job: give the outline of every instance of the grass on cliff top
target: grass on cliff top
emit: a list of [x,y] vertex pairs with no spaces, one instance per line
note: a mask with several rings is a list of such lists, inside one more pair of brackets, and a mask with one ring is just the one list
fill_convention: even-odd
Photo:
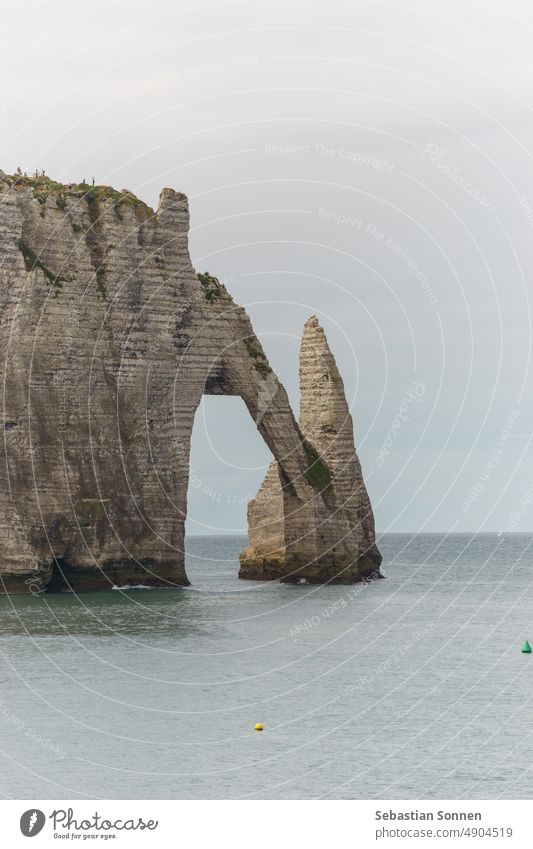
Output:
[[117,207],[124,206],[145,211],[147,215],[151,217],[155,215],[154,210],[130,192],[126,190],[119,191],[110,186],[102,185],[93,186],[86,183],[77,183],[63,184],[52,180],[47,176],[31,177],[16,175],[9,175],[9,179],[13,181],[13,185],[16,190],[33,189],[32,195],[39,203],[44,204],[49,196],[54,198],[58,207],[64,209],[66,205],[66,197],[85,199],[88,203],[100,201],[110,201]]

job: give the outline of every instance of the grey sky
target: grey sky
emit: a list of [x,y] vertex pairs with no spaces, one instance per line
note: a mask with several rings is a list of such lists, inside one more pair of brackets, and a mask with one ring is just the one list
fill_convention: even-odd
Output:
[[[236,300],[246,305],[269,356],[297,408],[298,341],[306,317],[316,312],[326,330],[353,406],[357,443],[380,530],[533,530],[533,491],[530,285],[533,257],[533,105],[531,51],[533,12],[528,2],[364,2],[294,3],[107,0],[26,2],[2,2],[1,167],[5,170],[44,168],[53,177],[67,181],[95,176],[97,182],[130,188],[151,204],[167,184],[188,193],[191,207],[191,252],[195,266],[225,279]],[[193,444],[189,528],[192,533],[245,528],[245,499],[256,491],[270,457],[239,399],[208,398],[198,411]],[[405,399],[414,380],[425,385],[421,403]]]

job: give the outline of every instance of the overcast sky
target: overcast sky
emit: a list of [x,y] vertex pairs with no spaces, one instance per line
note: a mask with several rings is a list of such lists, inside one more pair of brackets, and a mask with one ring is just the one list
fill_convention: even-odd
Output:
[[[269,357],[297,409],[298,342],[305,319],[315,312],[324,326],[341,370],[354,417],[357,444],[380,531],[533,530],[533,423],[530,300],[533,258],[533,99],[531,54],[533,11],[529,2],[379,2],[198,2],[194,0],[50,0],[36,3],[2,0],[1,146],[0,167],[7,172],[45,168],[52,177],[66,181],[89,179],[129,188],[152,205],[164,185],[187,192],[191,209],[191,252],[194,265],[224,279],[236,300],[247,307]],[[270,456],[239,398],[207,398],[197,413],[193,443],[189,514],[189,532],[245,531],[246,499],[256,492]]]

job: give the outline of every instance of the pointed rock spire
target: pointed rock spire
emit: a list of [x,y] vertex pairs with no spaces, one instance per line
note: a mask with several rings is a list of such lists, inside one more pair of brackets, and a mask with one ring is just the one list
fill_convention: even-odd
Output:
[[[292,527],[294,519],[285,513],[287,501],[281,497],[282,481],[276,461],[271,464],[258,494],[248,508],[250,546],[241,557],[241,577],[292,580],[355,582],[371,576],[378,577],[381,556],[376,546],[373,514],[354,443],[353,423],[340,374],[323,329],[313,315],[305,324],[300,351],[300,430],[310,465],[306,478],[315,485],[315,549],[309,562],[305,563],[297,547],[304,544],[298,540],[288,543],[288,532]],[[309,539],[310,533],[304,530],[300,539]]]
[[355,530],[360,525],[361,535],[360,541],[363,551],[382,562],[375,545],[375,527],[371,505],[363,478],[360,462],[355,448],[353,421],[345,394],[344,385],[323,329],[314,315],[305,323],[300,352],[300,427],[304,435],[328,464],[332,471],[337,499],[345,509],[350,527]]

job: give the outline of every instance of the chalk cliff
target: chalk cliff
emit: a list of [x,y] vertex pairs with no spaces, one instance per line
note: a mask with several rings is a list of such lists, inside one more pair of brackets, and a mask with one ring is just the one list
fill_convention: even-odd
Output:
[[[242,577],[352,581],[378,569],[380,559],[374,545],[372,515],[354,451],[339,452],[323,428],[314,426],[302,411],[301,428],[310,430],[306,440],[294,418],[284,389],[275,376],[245,312],[213,276],[195,273],[188,254],[188,205],[185,195],[165,188],[155,212],[130,193],[101,186],[63,186],[44,178],[7,177],[0,171],[0,363],[2,386],[0,469],[0,591],[15,593],[109,588],[114,585],[186,586],[183,549],[191,433],[196,409],[203,394],[240,394],[277,462],[268,473],[280,484],[272,489],[271,510],[275,520],[257,543],[257,521],[250,507],[251,546],[242,557]],[[334,425],[345,440],[352,422],[342,422],[344,393],[337,383]],[[309,388],[302,378],[302,392],[321,393],[309,369]],[[313,323],[305,334],[313,357],[312,334],[321,332]]]
[[328,558],[327,579],[331,581],[352,582],[380,575],[381,556],[376,546],[373,514],[354,443],[353,424],[340,375],[322,328],[314,315],[306,322],[302,339],[300,357],[300,428],[310,461],[317,499],[322,498],[328,509],[321,511],[322,523],[317,529],[322,544],[315,563],[312,559],[302,570],[286,542],[286,526],[292,522],[291,514],[284,510],[282,494],[283,476],[276,461],[271,464],[258,494],[250,503],[248,513],[250,546],[241,554],[241,577],[267,579],[288,573],[294,580],[303,577],[309,582],[322,582],[325,576],[323,563],[329,539],[332,545]]

